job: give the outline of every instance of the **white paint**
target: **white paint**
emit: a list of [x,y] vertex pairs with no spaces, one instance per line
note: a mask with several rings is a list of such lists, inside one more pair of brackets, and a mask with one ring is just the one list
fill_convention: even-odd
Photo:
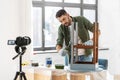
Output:
[[115,74],[119,73],[120,75],[120,70],[119,68],[120,64],[119,60],[120,62],[120,46],[119,48],[120,40],[120,21],[119,23],[120,19],[120,0],[97,0],[99,1],[98,5],[99,3],[98,8],[98,14],[99,24],[101,31],[100,42],[100,46],[102,47],[106,47],[110,48],[110,50],[106,52],[101,52],[103,53],[99,55],[103,55],[103,58],[105,53],[106,55],[109,60],[109,69],[110,73]]
[[[0,50],[0,79],[3,80],[13,80],[13,79],[15,76],[17,70],[19,70],[19,63],[18,65],[19,59],[17,58],[14,60],[11,59],[16,55],[17,55],[17,54],[14,49],[15,46],[8,46],[7,44],[7,40],[12,39],[14,39],[15,40],[17,36],[25,35],[29,34],[30,36],[31,30],[30,32],[31,27],[29,23],[28,25],[29,20],[26,20],[31,17],[30,14],[26,13],[27,11],[32,10],[27,6],[30,4],[31,0],[0,0],[0,28],[1,26],[0,33],[0,47],[1,45]],[[29,49],[28,48],[26,55],[29,51],[30,53],[31,48],[30,46]],[[29,57],[28,55],[27,58]],[[25,1],[27,2],[24,2]]]

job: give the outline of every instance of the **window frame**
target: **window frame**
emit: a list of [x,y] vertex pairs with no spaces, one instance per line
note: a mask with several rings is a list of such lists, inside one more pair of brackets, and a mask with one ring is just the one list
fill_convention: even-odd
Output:
[[95,4],[85,4],[84,5],[83,0],[80,1],[80,3],[64,3],[64,0],[61,1],[63,2],[48,2],[44,0],[40,1],[36,0],[38,1],[33,0],[32,3],[32,7],[41,7],[42,9],[42,26],[43,24],[42,29],[42,46],[40,47],[34,47],[33,45],[33,51],[42,51],[51,50],[55,50],[55,47],[45,47],[45,38],[44,31],[45,25],[44,27],[45,23],[45,6],[58,7],[62,7],[64,10],[64,7],[67,7],[80,8],[80,14],[82,17],[84,13],[83,13],[85,9],[91,10],[95,10],[95,21],[98,22],[98,0],[95,0]]

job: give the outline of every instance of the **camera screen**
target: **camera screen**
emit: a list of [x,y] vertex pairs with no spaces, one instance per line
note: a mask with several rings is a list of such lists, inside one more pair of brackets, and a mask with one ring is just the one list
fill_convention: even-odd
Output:
[[8,45],[15,45],[15,40],[8,40]]

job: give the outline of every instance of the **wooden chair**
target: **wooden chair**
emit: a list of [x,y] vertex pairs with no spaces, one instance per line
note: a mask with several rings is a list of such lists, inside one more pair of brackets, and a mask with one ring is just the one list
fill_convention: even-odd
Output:
[[[89,45],[79,44],[78,43],[74,45],[74,39],[73,40],[72,38],[74,38],[74,28],[72,27],[71,26],[72,30],[71,28],[71,44],[72,42],[71,47],[71,59],[70,68],[74,70],[80,70],[78,69],[87,70],[96,70],[96,65],[98,62],[98,23],[96,22],[94,22],[94,26],[93,39],[93,45]],[[81,61],[77,60],[78,61],[74,60],[74,58],[75,56],[73,55],[79,55],[75,53],[74,54],[74,50],[78,50],[79,49],[92,49],[93,51],[93,57],[91,62],[89,61],[83,61],[85,62]],[[74,26],[74,24],[71,25]],[[78,32],[77,30],[76,32]],[[77,26],[76,27],[77,29]]]

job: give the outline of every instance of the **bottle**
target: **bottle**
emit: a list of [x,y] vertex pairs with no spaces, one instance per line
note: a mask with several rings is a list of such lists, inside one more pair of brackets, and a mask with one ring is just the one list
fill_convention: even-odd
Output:
[[49,56],[47,59],[46,57],[46,67],[51,67],[52,65],[52,60]]

